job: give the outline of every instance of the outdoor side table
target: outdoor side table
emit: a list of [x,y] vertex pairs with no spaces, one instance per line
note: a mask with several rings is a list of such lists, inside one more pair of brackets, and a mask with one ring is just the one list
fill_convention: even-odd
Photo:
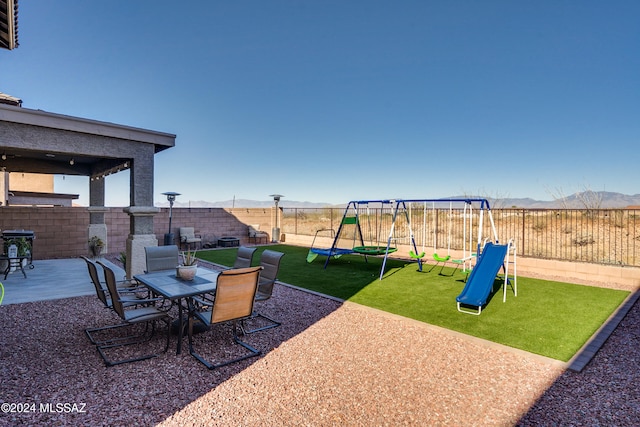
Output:
[[33,260],[33,242],[35,238],[35,234],[34,231],[28,230],[2,230],[2,240],[9,241],[13,239],[17,239],[24,238],[29,245],[29,256],[27,257],[29,266],[29,268],[34,269]]
[[29,256],[18,256],[16,257],[0,256],[0,260],[4,260],[8,261],[7,266],[4,271],[4,280],[6,280],[8,275],[13,267],[16,270],[20,270],[25,278],[27,278],[26,272],[24,270],[23,265],[23,261],[29,259]]

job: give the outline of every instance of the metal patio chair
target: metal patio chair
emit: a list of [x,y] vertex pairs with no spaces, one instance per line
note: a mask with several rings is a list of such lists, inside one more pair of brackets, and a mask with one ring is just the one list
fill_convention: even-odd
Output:
[[179,249],[177,245],[167,245],[165,246],[153,246],[145,247],[146,267],[146,271],[147,273],[155,271],[175,269],[179,264]]
[[197,249],[197,246],[202,246],[202,236],[195,234],[195,230],[194,227],[180,227],[179,230],[180,239],[180,243],[181,247],[186,246],[190,251],[192,243],[194,245],[194,249]]
[[[234,264],[232,268],[234,269],[251,267],[252,262],[254,254],[257,248],[251,247],[239,246],[237,254]],[[197,303],[201,305],[212,305],[214,298],[214,294],[205,294],[193,298]]]
[[[156,353],[117,360],[110,359],[106,353],[109,349],[143,343],[151,340],[155,334],[155,322],[160,321],[165,323],[167,338],[163,353],[167,351],[170,339],[170,318],[167,312],[171,308],[171,304],[165,306],[165,298],[129,299],[118,291],[113,270],[101,262],[97,261],[104,271],[106,285],[111,298],[113,310],[123,322],[106,329],[115,329],[134,326],[143,323],[145,327],[142,333],[116,337],[99,342],[96,346],[97,350],[107,366],[111,366],[149,359],[157,356],[161,353]],[[136,306],[128,308],[124,306],[129,303],[135,303]],[[150,305],[139,306],[138,304],[150,304]],[[161,302],[160,306],[152,305]]]
[[[223,271],[217,276],[215,296],[212,306],[195,306],[193,300],[190,303],[190,310],[188,330],[189,350],[191,355],[211,370],[252,357],[259,356],[261,352],[238,338],[238,322],[252,315],[261,267],[249,267],[251,268],[231,269]],[[193,327],[196,320],[198,320],[208,327],[217,324],[228,322],[233,322],[233,342],[245,348],[248,352],[240,356],[216,362],[210,361],[211,357],[204,357],[194,349]],[[216,342],[214,346],[210,346],[209,350],[213,348],[221,348],[220,343]],[[225,349],[225,354],[229,353],[229,349]],[[201,337],[207,334],[200,334]]]
[[[113,309],[111,297],[105,283],[99,279],[98,269],[95,263],[85,256],[80,256],[86,262],[90,278],[96,291],[96,295],[105,308]],[[139,302],[150,295],[146,287],[132,285],[129,281],[117,282],[118,288],[118,292],[122,295],[128,295],[133,301],[122,304],[126,307],[138,305],[143,305]],[[95,327],[85,329],[86,334],[92,344],[98,344],[91,333],[113,328],[113,326]]]
[[246,268],[251,267],[252,262],[254,254],[257,248],[251,247],[240,246],[238,249],[237,256],[233,266],[233,268]]
[[[271,298],[274,286],[276,281],[280,266],[281,259],[286,254],[271,250],[264,250],[260,259],[260,265],[263,269],[260,275],[258,290],[256,296],[256,302],[260,302],[265,301]],[[272,318],[254,311],[248,321],[259,319],[267,321],[266,325],[253,328],[254,329],[247,329],[246,321],[242,324],[244,333],[249,334],[267,329],[274,328],[282,324]]]

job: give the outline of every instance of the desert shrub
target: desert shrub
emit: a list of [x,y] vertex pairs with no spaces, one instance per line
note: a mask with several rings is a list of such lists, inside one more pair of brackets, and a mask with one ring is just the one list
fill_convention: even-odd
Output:
[[542,218],[535,218],[532,223],[532,229],[535,231],[540,232],[546,229],[547,225],[546,219]]
[[594,240],[592,235],[590,234],[582,233],[584,234],[578,234],[572,241],[573,244],[577,246],[584,246],[589,245],[595,243],[595,240]]
[[622,210],[614,210],[609,213],[609,221],[614,227],[619,228],[624,228],[625,224],[625,212]]

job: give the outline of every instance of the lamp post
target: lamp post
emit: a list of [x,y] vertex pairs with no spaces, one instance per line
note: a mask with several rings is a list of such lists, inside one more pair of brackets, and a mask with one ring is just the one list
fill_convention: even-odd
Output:
[[166,195],[170,207],[169,216],[169,227],[168,232],[164,236],[164,245],[170,245],[174,244],[174,235],[171,231],[172,227],[172,209],[176,196],[180,196],[180,193],[174,192],[166,192],[162,195]]
[[285,196],[278,194],[273,194],[269,197],[273,197],[275,204],[275,226],[272,231],[272,242],[276,244],[279,240],[280,235],[279,220],[279,215],[278,206],[280,199]]

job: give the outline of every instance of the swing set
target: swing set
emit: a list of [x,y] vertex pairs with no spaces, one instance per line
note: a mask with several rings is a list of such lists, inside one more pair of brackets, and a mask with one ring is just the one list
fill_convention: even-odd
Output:
[[[455,268],[451,275],[454,274],[458,267],[462,266],[462,271],[467,273],[471,268],[471,262],[477,253],[472,252],[473,242],[473,225],[474,217],[472,200],[458,200],[455,202],[464,203],[461,216],[462,226],[462,232],[461,236],[462,244],[462,256],[459,258],[452,258],[451,251],[454,209],[453,211],[454,200],[449,200],[447,236],[447,252],[445,256],[438,253],[438,226],[440,217],[445,208],[436,209],[436,201],[431,201],[431,209],[428,208],[428,201],[423,202],[421,237],[422,245],[422,252],[418,254],[412,250],[408,254],[413,259],[419,261],[419,270],[422,271],[422,260],[426,254],[425,250],[428,237],[428,233],[432,236],[433,252],[431,256],[435,262],[431,270],[442,264],[440,270],[440,275],[446,263],[453,263]],[[427,218],[430,214],[432,218],[431,233],[428,231],[428,225]],[[411,203],[408,208],[411,209],[412,205]],[[480,212],[483,213],[482,206]]]
[[[389,241],[382,243],[383,227],[389,223],[393,224],[390,213],[393,209],[394,200],[370,200],[368,201],[350,201],[345,210],[337,232],[330,229],[317,230],[307,257],[307,262],[312,262],[318,255],[327,256],[324,267],[326,268],[331,258],[338,258],[343,255],[356,253],[365,256],[365,262],[368,256],[380,256],[395,252],[397,248],[390,246]],[[331,248],[316,248],[315,243],[318,233],[330,231],[333,237],[333,242]],[[363,229],[367,234],[365,239]]]
[[[417,261],[421,272],[427,239],[427,213],[432,214],[433,251],[432,258],[439,263],[443,263],[452,262],[457,266],[463,265],[464,270],[470,269],[472,258],[481,253],[483,241],[482,231],[485,211],[489,219],[494,241],[498,244],[498,237],[491,213],[489,202],[485,199],[442,199],[378,200],[352,201],[348,203],[330,248],[315,248],[315,236],[306,261],[311,263],[319,254],[327,257],[324,268],[328,266],[330,259],[346,254],[358,253],[365,256],[365,263],[368,256],[384,256],[379,279],[383,279],[388,255],[398,250],[397,245],[402,238],[395,236],[399,215],[404,219],[404,225],[408,230],[410,250],[409,256]],[[462,258],[452,259],[451,251],[454,205],[463,205],[463,243]],[[447,250],[447,255],[438,255],[437,248],[438,213],[444,209],[436,207],[444,203],[449,203]],[[422,244],[422,252],[418,252],[411,222],[411,206],[423,203]],[[473,239],[474,203],[478,206],[478,218],[476,252],[473,252]],[[388,225],[389,233],[385,245],[381,242],[383,230]],[[362,224],[367,232],[369,244],[365,244]],[[431,209],[427,208],[431,203]]]

